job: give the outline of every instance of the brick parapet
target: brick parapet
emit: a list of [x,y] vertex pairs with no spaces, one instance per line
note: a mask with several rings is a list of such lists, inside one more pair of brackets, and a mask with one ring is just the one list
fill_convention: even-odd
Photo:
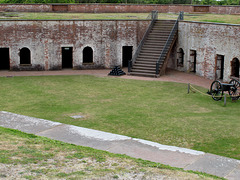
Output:
[[177,13],[181,11],[192,13],[206,13],[227,14],[240,14],[240,6],[214,6],[204,5],[206,6],[200,5],[169,5],[149,4],[145,5],[135,4],[0,4],[0,11],[24,12],[61,12],[84,13],[148,13],[154,10],[156,10],[162,13]]

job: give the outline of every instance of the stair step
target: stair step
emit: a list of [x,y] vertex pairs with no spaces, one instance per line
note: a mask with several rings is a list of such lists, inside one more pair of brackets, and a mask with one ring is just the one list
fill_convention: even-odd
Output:
[[135,69],[133,66],[132,71],[132,72],[136,72],[145,73],[155,74],[156,70],[157,69],[151,70],[139,69]]
[[[142,58],[143,56],[150,57],[156,57],[157,55],[157,57],[161,55],[162,51],[163,50],[159,51],[159,53],[153,54],[151,52],[149,53],[145,52],[144,54],[144,52],[140,52],[139,57],[141,56]],[[166,52],[162,53],[165,54],[166,54]]]
[[152,44],[158,46],[160,45],[165,46],[165,45],[167,41],[168,40],[164,41],[154,41],[148,40],[144,43],[147,45]]
[[159,51],[147,50],[143,50],[139,52],[141,53],[138,55],[149,55],[147,56],[151,55],[149,56],[154,55],[152,56],[160,55],[162,51],[158,50]]
[[137,56],[140,58],[153,59],[159,58],[160,56],[160,54],[156,55],[140,54],[142,55]]
[[153,34],[149,34],[147,38],[147,39],[150,38],[155,38],[156,39],[157,38],[161,40],[163,40],[168,39],[169,35]]
[[133,71],[137,69],[137,70],[141,70],[142,72],[142,70],[150,72],[148,71],[156,71],[156,64],[154,67],[140,66],[133,66],[132,70],[133,68]]
[[145,43],[142,48],[142,49],[146,49],[144,48],[148,49],[152,49],[157,50],[155,49],[159,50],[160,49],[161,51],[161,47],[164,47],[166,43],[163,44],[162,42],[161,44],[159,43],[155,44],[154,42],[153,44],[157,46],[152,46],[152,43],[151,42],[147,42],[149,43]]
[[149,64],[156,63],[156,62],[159,58],[160,57],[152,58],[141,57],[137,59],[136,62],[139,63],[148,63]]
[[155,51],[151,49],[145,50],[141,49],[143,50],[139,53],[142,55],[144,54],[151,55],[149,54],[153,55],[152,54],[156,55],[160,55],[161,53],[161,51],[160,50],[156,51]]
[[147,53],[145,54],[139,54],[139,56],[137,57],[142,58],[140,57],[145,58],[156,58],[160,57],[160,54],[162,53],[156,54],[151,54]]
[[155,72],[154,74],[150,73],[143,73],[135,72],[131,72],[130,75],[131,75],[135,76],[133,75],[137,76],[150,77],[156,77],[156,76]]
[[169,36],[161,36],[149,35],[147,38],[147,40],[158,40],[159,41],[163,40],[167,40]]
[[[158,59],[154,60],[154,61],[140,60],[137,61],[133,64],[136,65],[134,64],[143,66],[145,65],[148,66],[153,66],[154,65],[155,66],[158,60]],[[160,61],[159,64],[163,64],[163,61]]]
[[166,41],[167,40],[169,36],[164,36],[158,35],[152,34],[154,35],[149,35],[146,40],[145,42],[148,41],[153,41],[151,40],[160,41]]
[[156,61],[157,63],[158,59],[151,60],[141,59],[142,60],[138,59],[140,60],[136,60],[134,64],[138,64],[147,65],[156,65]]
[[153,47],[149,46],[145,46],[142,48],[142,52],[145,51],[143,52],[147,51],[156,52],[161,52],[163,47],[165,46],[158,46],[158,48]]
[[139,67],[152,68],[156,68],[156,63],[149,64],[137,63],[137,61],[134,65],[134,67]]

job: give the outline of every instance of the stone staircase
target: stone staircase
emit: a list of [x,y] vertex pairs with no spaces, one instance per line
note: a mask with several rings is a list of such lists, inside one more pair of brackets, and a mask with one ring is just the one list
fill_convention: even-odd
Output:
[[[135,61],[132,65],[131,72],[129,72],[130,75],[143,76],[147,76],[154,77],[158,76],[156,73],[156,64],[160,57],[162,51],[167,41],[173,27],[176,21],[174,20],[156,20],[151,30],[145,40],[143,45]],[[164,67],[164,64],[167,58],[167,56],[170,51],[172,46],[175,41],[176,37],[176,35],[175,34],[174,38],[170,39],[170,44],[167,45],[168,51],[167,49],[167,53],[163,54],[163,57],[164,61],[160,61],[159,68],[161,74],[161,71],[165,71],[166,65]]]

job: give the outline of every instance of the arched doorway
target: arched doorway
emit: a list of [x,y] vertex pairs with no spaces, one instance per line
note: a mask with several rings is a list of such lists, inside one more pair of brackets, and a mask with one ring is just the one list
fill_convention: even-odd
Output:
[[180,48],[177,53],[178,53],[177,56],[178,56],[177,59],[177,66],[181,66],[182,67],[184,63],[184,52],[182,48]]
[[31,64],[31,53],[29,49],[25,47],[21,49],[20,52],[20,64]]
[[231,63],[231,76],[235,77],[239,77],[239,59],[238,58],[234,58]]
[[93,63],[93,49],[90,47],[85,47],[83,50],[83,63]]

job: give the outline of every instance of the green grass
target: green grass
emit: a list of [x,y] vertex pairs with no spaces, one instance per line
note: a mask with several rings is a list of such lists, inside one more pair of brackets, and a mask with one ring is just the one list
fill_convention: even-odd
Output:
[[[56,121],[68,124],[110,132],[153,141],[158,143],[188,148],[234,158],[240,159],[240,123],[239,119],[240,115],[240,101],[236,102],[232,102],[228,98],[227,107],[223,107],[223,102],[216,102],[209,97],[194,93],[187,94],[187,85],[178,83],[167,82],[147,81],[128,80],[116,78],[100,78],[92,76],[45,76],[41,77],[14,77],[10,78],[0,77],[0,89],[0,110]],[[69,115],[81,114],[86,118],[78,119],[73,119]],[[207,92],[207,89],[199,88],[202,92]]]
[[2,12],[4,13],[0,13],[0,19],[59,19],[57,20],[66,19],[104,19],[145,19],[148,17],[149,13],[44,13],[46,12],[43,13],[39,12],[39,13],[19,12]]
[[[110,20],[119,19],[124,19],[122,20],[129,19],[145,19],[148,17],[149,13],[47,13],[43,12],[45,13],[38,12],[40,13],[18,12],[0,12],[0,19],[54,19],[58,20],[65,19],[97,19],[101,20],[112,19]],[[184,20],[189,21],[211,22],[222,23],[236,24],[240,24],[240,15],[234,15],[212,14],[193,14],[185,13]],[[178,14],[170,13],[159,13],[158,19],[169,19],[176,20],[178,16]]]
[[[131,176],[135,176],[140,173],[145,175],[142,177],[158,177],[159,174],[169,178],[182,177],[192,179],[224,179],[202,173],[188,171],[184,171],[179,168],[172,168],[172,167],[139,159],[135,159],[124,155],[117,155],[109,153],[105,151],[96,150],[91,148],[78,146],[61,142],[43,137],[39,137],[31,134],[27,134],[19,131],[0,127],[0,168],[1,166],[0,178],[15,179],[57,179],[61,178],[68,179],[100,179],[109,179],[121,177],[127,178],[128,174],[134,174]],[[9,174],[8,168],[11,169]]]

